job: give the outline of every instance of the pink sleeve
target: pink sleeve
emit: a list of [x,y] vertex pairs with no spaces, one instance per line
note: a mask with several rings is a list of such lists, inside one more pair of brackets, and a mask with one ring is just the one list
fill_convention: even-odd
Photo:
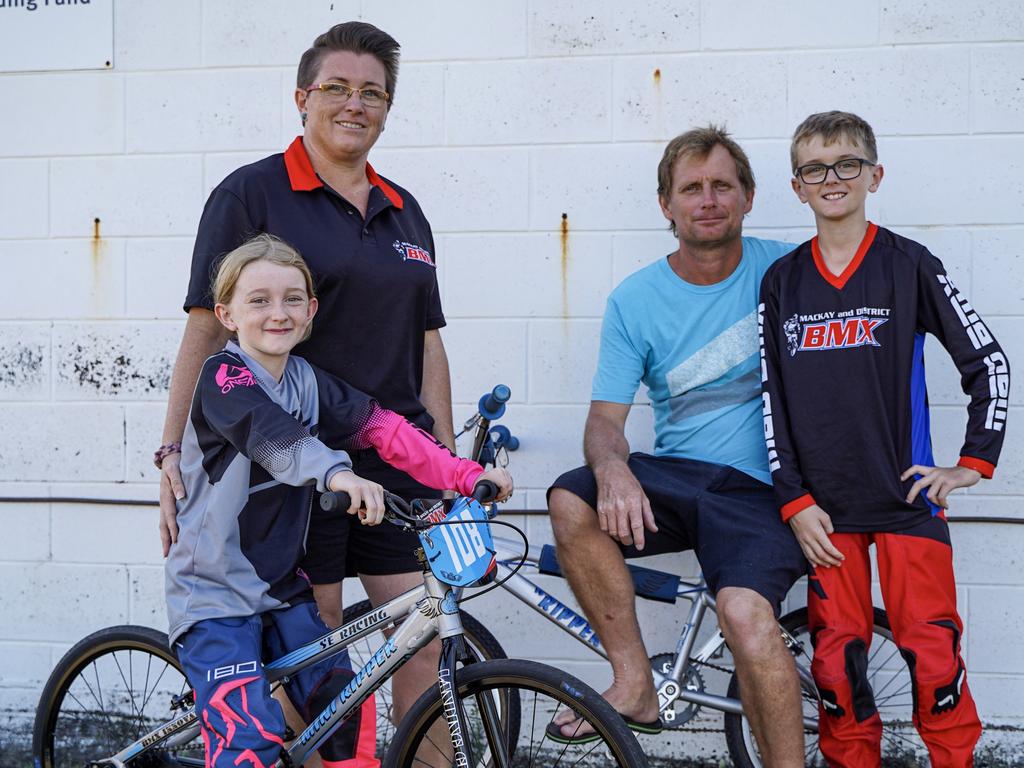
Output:
[[441,490],[455,490],[464,495],[470,495],[478,478],[485,470],[475,462],[455,456],[449,449],[427,433],[392,411],[376,407],[359,437],[365,440],[376,449],[381,458],[389,464],[405,472],[422,484]]

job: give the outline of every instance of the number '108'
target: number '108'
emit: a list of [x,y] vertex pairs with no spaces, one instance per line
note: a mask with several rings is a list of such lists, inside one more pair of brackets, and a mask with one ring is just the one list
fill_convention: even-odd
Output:
[[457,573],[461,573],[467,566],[473,563],[487,551],[477,525],[473,520],[471,509],[465,509],[456,517],[467,522],[465,524],[437,526],[452,556],[452,562]]

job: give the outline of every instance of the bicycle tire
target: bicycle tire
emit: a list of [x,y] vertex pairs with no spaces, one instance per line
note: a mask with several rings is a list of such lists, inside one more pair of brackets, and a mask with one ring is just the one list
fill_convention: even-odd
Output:
[[[166,634],[147,627],[123,625],[99,630],[80,641],[64,655],[51,674],[41,694],[33,728],[33,755],[35,768],[79,768],[90,761],[116,754],[149,731],[176,716],[170,705],[170,696],[181,696],[190,689],[176,657],[170,650]],[[203,766],[203,746],[196,727],[187,743],[156,744],[143,753],[148,765]]]
[[[915,764],[912,754],[923,748],[911,721],[913,702],[910,675],[895,644],[886,612],[875,606],[873,616],[873,637],[869,654],[868,679],[875,693],[876,704],[883,719],[883,762],[887,765]],[[761,768],[762,764],[748,720],[745,716],[725,713],[724,726],[728,751],[736,768]],[[785,615],[779,622],[801,645],[796,654],[809,670],[813,651],[811,644],[807,608],[801,608]],[[805,763],[809,766],[824,766],[825,762],[818,748],[817,733],[805,732]],[[802,693],[805,715],[818,716],[817,691],[804,689]],[[729,681],[728,696],[739,698],[739,680],[734,672]]]
[[[469,647],[480,660],[506,659],[507,655],[498,641],[486,628],[482,623],[464,610],[459,610],[464,632],[464,638]],[[392,740],[395,730],[395,725],[391,716],[392,703],[390,679],[384,683],[374,694],[377,710],[377,733],[378,753],[382,755]],[[378,632],[348,646],[351,664],[354,670],[358,670],[383,642],[383,634]],[[369,600],[363,600],[343,609],[343,623],[348,623],[371,611],[373,607]]]
[[[467,711],[466,742],[473,742],[474,766],[489,766],[495,764],[484,745],[490,743],[485,734],[488,726],[476,724],[480,699],[490,691],[514,691],[520,702],[520,706],[506,714],[518,716],[521,724],[519,737],[510,737],[508,717],[494,725],[500,730],[500,741],[509,758],[518,756],[517,766],[525,757],[529,764],[597,766],[617,765],[623,768],[646,768],[646,758],[632,731],[608,702],[588,686],[564,672],[536,662],[512,659],[480,662],[457,670],[455,688]],[[411,768],[430,764],[417,754],[430,730],[438,723],[447,732],[443,714],[445,703],[438,686],[434,686],[421,697],[402,721],[383,763],[384,768]],[[550,741],[545,730],[546,726],[563,706],[571,708],[591,726],[599,736],[599,740],[576,746]],[[529,746],[523,742],[524,730],[530,741]],[[551,700],[540,704],[541,695]]]

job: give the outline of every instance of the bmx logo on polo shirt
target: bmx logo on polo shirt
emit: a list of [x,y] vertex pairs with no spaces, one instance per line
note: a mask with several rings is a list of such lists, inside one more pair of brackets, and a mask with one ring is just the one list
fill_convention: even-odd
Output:
[[418,261],[429,265],[433,267],[434,263],[428,250],[420,246],[411,243],[395,240],[393,246],[402,256],[403,261]]

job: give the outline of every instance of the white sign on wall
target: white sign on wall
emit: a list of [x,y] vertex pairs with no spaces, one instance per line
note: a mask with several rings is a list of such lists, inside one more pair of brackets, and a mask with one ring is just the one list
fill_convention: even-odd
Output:
[[113,64],[113,0],[0,0],[0,73],[111,68]]

